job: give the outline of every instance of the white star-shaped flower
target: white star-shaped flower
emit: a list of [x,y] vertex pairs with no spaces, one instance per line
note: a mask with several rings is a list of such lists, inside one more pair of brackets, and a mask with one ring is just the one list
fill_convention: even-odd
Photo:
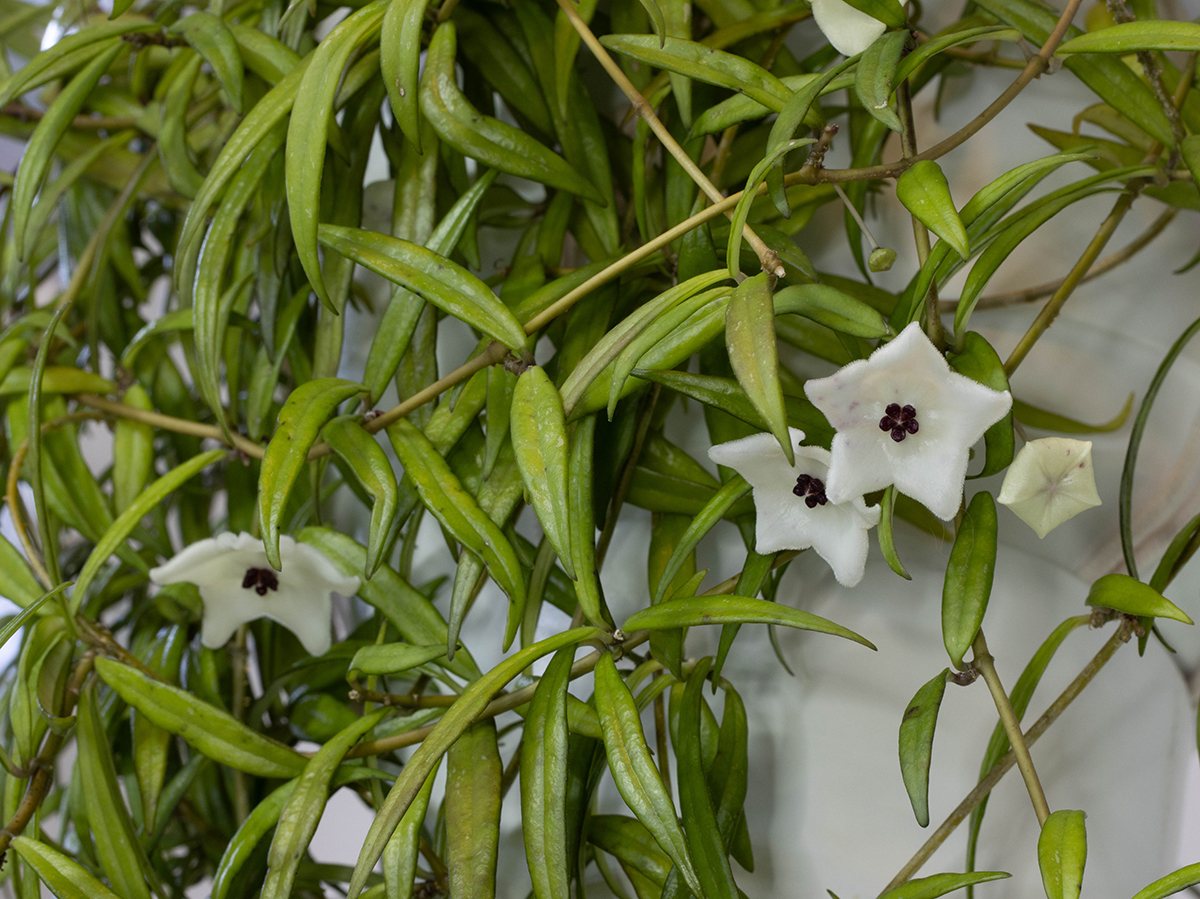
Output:
[[360,584],[359,578],[343,576],[318,550],[285,535],[280,538],[281,571],[275,572],[268,563],[261,539],[244,532],[236,535],[228,532],[193,543],[165,564],[150,570],[150,581],[162,585],[188,581],[197,587],[204,604],[201,641],[206,648],[220,649],[241,625],[261,617],[268,617],[292,631],[311,655],[323,655],[331,646],[331,592],[353,596]]
[[897,490],[925,505],[936,516],[946,521],[954,517],[961,504],[970,448],[982,437],[987,428],[1005,416],[1012,405],[1008,391],[996,391],[952,370],[916,322],[865,360],[853,361],[831,376],[807,382],[804,392],[835,429],[826,495],[835,504],[894,484]]
[[834,47],[845,56],[852,57],[864,51],[887,30],[884,23],[854,8],[842,0],[811,0],[812,13],[819,28]]
[[997,501],[1007,506],[1042,538],[1060,524],[1087,509],[1102,504],[1096,488],[1090,441],[1053,437],[1030,441],[1019,452],[1007,472]]
[[855,586],[863,577],[868,547],[867,531],[880,522],[880,507],[867,507],[861,495],[838,504],[828,501],[824,487],[830,460],[830,452],[819,447],[799,446],[805,434],[796,428],[788,428],[795,450],[795,465],[789,464],[777,440],[769,433],[760,433],[709,448],[709,457],[718,464],[734,469],[751,485],[756,509],[756,550],[763,554],[790,549],[797,550],[811,548],[830,565],[838,582],[847,587]]

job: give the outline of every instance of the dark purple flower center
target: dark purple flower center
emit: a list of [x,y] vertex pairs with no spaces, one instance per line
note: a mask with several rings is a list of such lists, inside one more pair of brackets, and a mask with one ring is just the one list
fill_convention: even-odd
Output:
[[268,590],[278,590],[278,580],[275,572],[268,568],[249,568],[243,578],[242,587],[246,589],[253,588],[259,596],[265,596]]
[[919,429],[915,408],[911,405],[900,406],[897,402],[886,406],[884,417],[880,419],[879,428],[883,431],[890,431],[891,438],[896,442],[902,442],[909,434],[916,434]]
[[814,508],[818,505],[825,505],[828,501],[825,492],[825,485],[821,480],[806,474],[802,474],[797,479],[796,484],[793,488],[793,493],[798,497],[802,497],[809,508]]

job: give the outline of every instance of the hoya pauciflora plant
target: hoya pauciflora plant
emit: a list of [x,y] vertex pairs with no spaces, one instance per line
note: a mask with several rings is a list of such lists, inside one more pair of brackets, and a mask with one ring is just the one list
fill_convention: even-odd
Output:
[[[0,638],[11,658],[0,681],[0,879],[9,895],[143,899],[352,896],[546,899],[857,895],[927,899],[969,886],[986,896],[1076,897],[1082,876],[1098,895],[1164,897],[1197,881],[1200,846],[1174,857],[1182,768],[1188,697],[1174,665],[1194,675],[1200,473],[1180,448],[1194,446],[1194,323],[1200,28],[1183,2],[775,0],[441,0],[41,3],[0,0],[0,456],[6,469],[0,592],[15,605]],[[1134,393],[1138,414],[1096,425],[1114,397]],[[995,504],[997,499],[1051,539],[1041,544]]]

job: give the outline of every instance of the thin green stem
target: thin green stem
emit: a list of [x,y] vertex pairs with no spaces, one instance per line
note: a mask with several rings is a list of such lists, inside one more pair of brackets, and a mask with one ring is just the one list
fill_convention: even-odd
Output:
[[[712,202],[717,203],[724,199],[722,194],[678,143],[658,118],[645,98],[625,75],[623,71],[591,31],[569,0],[558,0],[561,9],[598,61],[628,99],[640,117],[644,119],[665,148]],[[777,277],[784,277],[785,271],[777,254],[766,245],[748,225],[744,227],[744,237],[754,250],[764,271]]]
[[1049,806],[1020,727],[1020,723],[1015,713],[997,672],[982,629],[978,633],[973,644],[973,667],[981,673],[991,693],[1004,729],[1015,754],[1016,763],[1025,782],[1039,825],[1043,825],[1050,814]]
[[[902,128],[901,136],[902,156],[906,159],[915,158],[918,154],[911,98],[910,83],[906,79],[897,90],[898,107]],[[924,326],[926,334],[935,347],[943,350],[945,342],[943,326],[941,320],[936,285],[931,282],[924,298]],[[927,227],[917,216],[912,215],[912,225],[919,265],[923,267],[930,254],[930,241]]]
[[[988,794],[1017,761],[1012,748],[998,760],[976,786],[960,803],[883,890],[881,896],[913,877],[956,828]],[[1024,733],[1025,746],[1032,746],[1095,677],[1121,645],[1129,640],[1131,632],[1129,622],[1125,621],[1115,633],[1029,730]]]
[[1010,378],[1037,341],[1053,323],[1063,306],[1086,275],[1131,207],[1139,191],[1139,187],[1131,186],[1117,201],[1079,259],[1010,354],[1004,365],[1006,375]]

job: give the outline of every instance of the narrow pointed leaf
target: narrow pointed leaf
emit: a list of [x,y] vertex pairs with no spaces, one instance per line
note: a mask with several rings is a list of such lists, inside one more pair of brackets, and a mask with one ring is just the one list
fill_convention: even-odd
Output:
[[268,855],[268,866],[260,897],[264,899],[285,899],[290,896],[296,873],[319,823],[327,801],[330,783],[344,756],[355,743],[391,713],[391,709],[383,708],[362,717],[324,744],[308,762],[282,809]]
[[[895,75],[908,35],[905,31],[895,31],[882,36],[863,52],[856,68],[855,89],[859,99],[868,112],[891,130],[897,132],[902,130],[900,119],[889,103],[895,83]],[[889,0],[879,0],[881,5],[885,5]]]
[[153,679],[124,664],[105,658],[96,658],[95,665],[97,673],[128,704],[143,714],[154,724],[182,738],[199,751],[221,764],[262,777],[295,777],[303,771],[307,760],[293,750],[253,731],[227,713],[199,699],[189,692]]
[[390,534],[397,509],[398,489],[396,477],[390,462],[374,436],[363,430],[358,416],[340,416],[329,421],[322,430],[322,437],[346,463],[373,500],[369,527],[366,560],[363,576],[368,579],[374,574],[383,560],[383,553],[388,547]]
[[478,502],[466,491],[445,460],[422,432],[409,422],[402,419],[387,428],[392,444],[408,476],[412,478],[424,504],[458,541],[484,559],[496,581],[507,594],[512,602],[523,607],[525,595],[524,574],[510,542],[479,506]]
[[566,820],[566,804],[568,769],[567,690],[574,653],[573,646],[558,651],[542,675],[526,713],[521,749],[521,817],[526,857],[536,899],[569,899]]
[[498,850],[502,770],[494,721],[488,720],[472,725],[452,744],[447,753],[447,781],[445,799],[447,846],[447,879],[452,895],[494,899],[496,892],[496,865]]
[[875,650],[874,644],[854,632],[821,617],[777,603],[743,596],[701,596],[676,599],[636,612],[625,621],[621,629],[627,633],[638,630],[687,627],[701,625],[762,623],[783,626],[840,636]]
[[945,175],[937,163],[931,160],[924,160],[915,164],[899,177],[896,188],[897,197],[910,213],[929,228],[936,235],[947,242],[963,260],[969,258],[969,243],[965,227],[954,204]]
[[1093,584],[1086,601],[1088,605],[1113,609],[1130,615],[1167,618],[1187,624],[1194,623],[1188,615],[1154,589],[1127,575],[1121,574],[1110,574],[1102,577]]
[[386,235],[360,229],[331,225],[321,225],[318,234],[322,244],[391,281],[421,296],[437,307],[472,326],[517,352],[524,350],[526,333],[511,312],[482,281],[451,260],[419,245]]
[[1008,878],[1011,874],[994,871],[980,871],[963,873],[944,873],[911,880],[883,894],[879,899],[933,899],[962,888],[985,882]]
[[769,425],[769,429],[779,443],[790,464],[794,461],[794,449],[791,444],[779,375],[774,322],[775,313],[767,274],[763,273],[743,281],[731,298],[726,317],[726,344],[733,371],[755,409]]
[[1076,810],[1060,810],[1051,814],[1042,827],[1038,843],[1038,860],[1047,899],[1079,899],[1087,851],[1087,844],[1084,820],[1084,812]]
[[963,656],[972,644],[981,625],[989,600],[994,574],[997,550],[997,521],[995,504],[990,493],[982,490],[973,497],[959,526],[947,567],[942,596],[942,627],[944,644],[954,667],[961,670]]
[[674,863],[688,887],[695,895],[704,895],[690,857],[685,836],[678,823],[674,806],[649,752],[634,699],[615,666],[611,654],[603,653],[595,669],[595,694],[596,706],[604,733],[604,740],[610,770],[622,798]]
[[59,899],[121,899],[116,894],[98,880],[75,860],[52,847],[26,836],[16,836],[11,844],[22,860],[31,866],[48,889]]
[[534,366],[520,375],[513,397],[510,424],[516,460],[526,492],[545,533],[569,576],[575,578],[574,569],[571,563],[567,475],[567,433],[561,397],[541,366]]
[[939,711],[950,669],[945,669],[918,690],[906,709],[900,726],[899,743],[899,754],[902,777],[918,822],[923,828],[929,825],[928,793],[929,775],[935,731]]

